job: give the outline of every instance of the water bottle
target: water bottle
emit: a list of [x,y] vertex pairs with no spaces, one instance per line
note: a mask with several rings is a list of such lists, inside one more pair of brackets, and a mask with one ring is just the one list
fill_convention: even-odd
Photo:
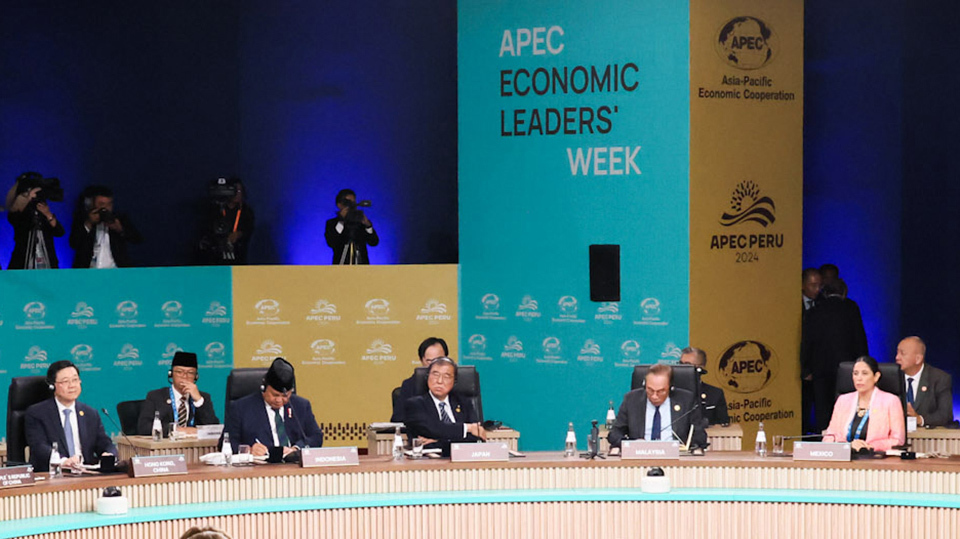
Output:
[[228,431],[223,433],[222,455],[224,456],[224,465],[228,466],[232,465],[232,460],[233,452]]
[[611,429],[615,421],[616,415],[614,408],[613,401],[609,401],[609,408],[606,415],[605,425],[607,430]]
[[764,429],[764,425],[762,421],[759,424],[756,438],[755,451],[758,456],[765,457],[767,453],[766,448],[766,435]]
[[577,454],[576,438],[574,429],[572,421],[569,424],[565,442],[565,449],[564,456],[567,458],[575,458]]
[[153,420],[152,431],[152,439],[155,443],[161,441],[163,436],[162,425],[159,414],[159,411],[155,411],[155,415]]
[[60,466],[61,460],[62,460],[60,455],[57,442],[53,442],[49,460],[49,471],[52,477],[62,477],[62,472]]
[[394,461],[395,460],[402,460],[404,456],[403,449],[403,440],[400,431],[400,427],[396,427],[394,435],[392,451]]

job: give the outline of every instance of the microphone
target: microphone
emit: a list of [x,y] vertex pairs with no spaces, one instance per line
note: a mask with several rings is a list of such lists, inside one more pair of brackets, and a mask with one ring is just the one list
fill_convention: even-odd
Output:
[[130,446],[133,450],[136,456],[140,457],[139,448],[132,443],[123,430],[109,413],[105,407],[100,409],[100,410],[110,421],[113,426],[117,428],[120,434],[123,438]]
[[[297,424],[302,438],[306,444],[306,433],[301,423],[298,418],[298,414],[293,414],[293,406],[289,402],[287,406],[288,408],[288,418],[293,418]],[[304,448],[308,448],[310,446],[306,445],[305,444]]]
[[680,442],[687,450],[691,451],[694,449],[689,446],[696,426],[691,423],[686,442],[678,436],[674,430],[674,426],[680,421],[701,407],[701,404],[698,398],[694,398],[694,406],[689,410],[678,417],[671,422],[668,427],[676,440]]

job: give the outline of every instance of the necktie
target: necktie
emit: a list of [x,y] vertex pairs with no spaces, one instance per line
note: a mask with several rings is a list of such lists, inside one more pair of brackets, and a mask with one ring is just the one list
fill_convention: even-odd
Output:
[[659,406],[657,406],[654,413],[651,432],[651,440],[660,440],[661,432],[662,429],[661,424],[661,415],[659,410]]
[[186,427],[188,419],[188,413],[186,401],[186,396],[182,396],[179,402],[178,409],[177,408],[178,426],[181,427]]
[[907,404],[914,405],[915,396],[913,386],[913,378],[908,377],[907,380],[908,386],[906,396]]
[[440,409],[440,414],[442,423],[449,424],[455,423],[449,415],[446,409],[446,403],[441,402],[439,403]]
[[279,441],[281,446],[289,446],[289,441],[286,432],[284,422],[282,416],[280,412],[281,409],[274,409],[275,417],[275,424],[277,433],[277,437]]
[[64,431],[67,444],[68,455],[65,457],[71,457],[75,455],[75,449],[73,427],[70,419],[71,409],[63,409],[64,421]]

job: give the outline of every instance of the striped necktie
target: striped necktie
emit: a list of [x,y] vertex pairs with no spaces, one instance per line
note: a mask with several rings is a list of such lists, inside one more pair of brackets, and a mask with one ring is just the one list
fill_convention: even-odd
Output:
[[439,403],[441,419],[442,423],[449,424],[455,423],[454,422],[448,413],[446,409],[446,402],[441,402]]

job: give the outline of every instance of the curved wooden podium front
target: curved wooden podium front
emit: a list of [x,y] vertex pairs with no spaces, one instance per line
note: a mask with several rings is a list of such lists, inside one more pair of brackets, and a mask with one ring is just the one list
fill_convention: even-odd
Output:
[[[960,536],[960,461],[953,459],[906,461],[890,459],[844,463],[803,463],[739,453],[718,453],[674,461],[566,460],[556,453],[542,453],[504,463],[467,464],[438,460],[394,462],[385,457],[363,458],[359,467],[302,469],[289,464],[236,468],[192,467],[190,475],[148,479],[113,476],[54,479],[36,486],[0,491],[0,537],[88,538],[111,537],[175,537],[194,524],[209,524],[223,529],[235,538],[294,537],[616,537],[639,536],[676,537],[781,537],[830,536],[889,537]],[[133,507],[127,515],[108,517],[93,514],[94,501],[104,487],[119,485]],[[638,487],[650,466],[662,466],[674,489],[666,494],[643,494]]]

